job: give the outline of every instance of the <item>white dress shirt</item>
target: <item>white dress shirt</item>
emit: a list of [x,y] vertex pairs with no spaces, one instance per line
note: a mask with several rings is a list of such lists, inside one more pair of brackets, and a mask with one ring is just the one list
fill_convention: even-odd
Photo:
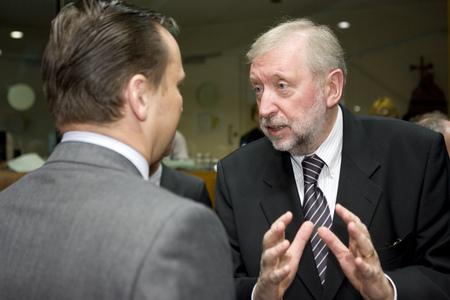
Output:
[[[342,156],[343,126],[342,110],[339,106],[337,118],[330,134],[314,153],[320,157],[325,163],[325,164],[318,178],[318,185],[324,194],[329,206],[331,216],[333,219],[333,214],[336,202],[339,181]],[[291,156],[291,160],[298,192],[299,192],[300,204],[303,208],[304,186],[302,162],[305,156]]]

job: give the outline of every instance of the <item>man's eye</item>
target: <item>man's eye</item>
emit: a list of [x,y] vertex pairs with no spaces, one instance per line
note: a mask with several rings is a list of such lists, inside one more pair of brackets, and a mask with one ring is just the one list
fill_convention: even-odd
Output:
[[255,87],[253,88],[255,93],[259,93],[263,90],[259,87]]
[[287,85],[283,83],[280,83],[279,86],[279,88],[283,89],[287,87]]

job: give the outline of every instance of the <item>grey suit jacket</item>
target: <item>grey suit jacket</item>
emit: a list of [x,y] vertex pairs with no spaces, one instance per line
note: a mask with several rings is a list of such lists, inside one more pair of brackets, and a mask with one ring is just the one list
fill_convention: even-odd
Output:
[[58,145],[44,166],[26,176],[0,193],[0,299],[232,299],[234,295],[230,253],[225,232],[218,219],[211,210],[204,206],[181,198],[143,180],[135,166],[118,153],[99,146],[76,142],[66,142]]
[[206,183],[202,179],[190,174],[175,170],[167,166],[162,163],[162,172],[160,184],[162,188],[163,187],[183,197],[185,197],[207,205],[208,207],[212,207],[211,199],[208,192],[206,188]]
[[[344,128],[341,171],[337,197],[337,201],[357,215],[368,228],[384,272],[392,278],[397,288],[399,299],[448,299],[450,295],[450,197],[450,163],[442,135],[410,123],[389,118],[379,118],[368,116],[356,116],[343,107]],[[263,235],[277,218],[287,211],[291,211],[295,217],[286,230],[286,239],[291,241],[304,220],[289,153],[276,151],[266,137],[237,150],[219,162],[217,179],[215,209],[227,229],[232,249],[237,299],[249,299],[253,287],[259,274]],[[326,280],[322,289],[309,242],[303,253],[296,277],[284,296],[285,300],[296,299],[362,299],[359,293],[347,280],[335,256],[331,252],[328,258]],[[347,225],[338,216],[334,216],[332,230],[343,243],[348,243]]]

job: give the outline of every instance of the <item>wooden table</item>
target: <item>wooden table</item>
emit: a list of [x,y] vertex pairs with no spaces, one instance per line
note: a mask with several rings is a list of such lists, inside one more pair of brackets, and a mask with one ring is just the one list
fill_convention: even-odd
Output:
[[[200,178],[205,181],[208,192],[210,196],[213,208],[214,208],[215,198],[215,186],[217,174],[215,171],[209,171],[185,170],[186,173],[191,174]],[[5,171],[0,170],[0,191],[4,189],[15,182],[28,173],[26,172],[14,172],[5,170]]]
[[4,189],[18,180],[25,175],[29,173],[25,172],[21,172],[3,171],[0,170],[0,191],[4,190]]

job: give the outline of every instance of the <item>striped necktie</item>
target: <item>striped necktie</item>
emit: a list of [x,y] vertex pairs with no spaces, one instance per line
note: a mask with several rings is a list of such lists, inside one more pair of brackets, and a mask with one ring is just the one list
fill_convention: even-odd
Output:
[[319,236],[318,237],[317,229],[323,226],[330,228],[332,224],[331,216],[327,202],[323,193],[317,185],[317,181],[320,173],[325,163],[315,154],[309,157],[305,157],[302,163],[303,171],[304,175],[305,195],[303,203],[303,211],[305,219],[311,221],[314,225],[315,229],[310,239],[312,249],[318,272],[322,286],[324,284],[327,265],[328,248]]

